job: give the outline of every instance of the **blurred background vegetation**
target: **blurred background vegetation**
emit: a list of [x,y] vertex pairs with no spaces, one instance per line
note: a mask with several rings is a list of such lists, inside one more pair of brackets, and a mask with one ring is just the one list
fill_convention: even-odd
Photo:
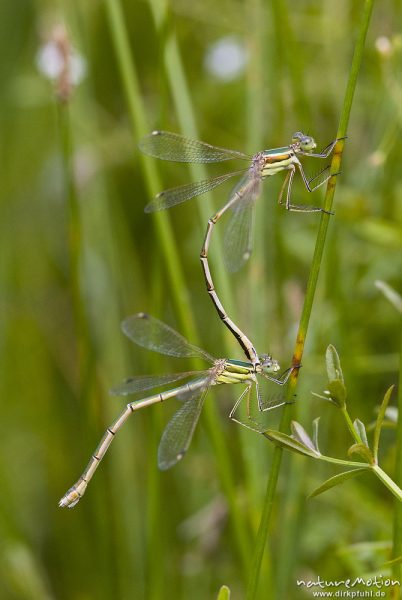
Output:
[[[189,181],[194,174],[185,166],[143,159],[135,148],[140,137],[156,127],[203,139],[213,144],[251,152],[288,144],[294,130],[308,131],[322,148],[334,138],[363,2],[239,0],[170,0],[51,2],[42,0],[3,3],[0,27],[1,179],[2,216],[0,245],[1,309],[0,596],[8,599],[215,598],[221,584],[228,584],[235,599],[244,597],[244,563],[253,546],[272,453],[271,443],[226,419],[235,397],[225,389],[212,392],[186,460],[162,475],[156,467],[157,442],[174,406],[155,406],[130,420],[115,442],[81,503],[72,512],[57,508],[58,499],[78,477],[106,427],[125,403],[107,392],[125,376],[187,370],[188,363],[168,359],[131,346],[118,327],[126,315],[145,310],[170,324],[214,355],[242,358],[240,348],[225,332],[205,291],[198,256],[208,215],[224,201],[231,185],[155,218],[142,211],[154,192]],[[402,252],[402,199],[400,138],[402,126],[402,1],[395,0],[375,6],[356,94],[329,236],[304,356],[295,413],[307,429],[315,416],[321,415],[321,448],[342,458],[350,440],[333,408],[310,395],[325,385],[324,351],[330,342],[339,350],[348,389],[350,414],[370,423],[387,386],[398,381],[400,318],[373,283],[380,278],[401,292]],[[382,571],[392,535],[393,498],[374,478],[363,477],[306,502],[308,492],[333,471],[301,457],[285,456],[275,510],[275,527],[270,533],[262,571],[261,598],[306,598],[295,578],[347,578]],[[289,366],[318,224],[317,215],[287,213],[276,206],[282,177],[267,181],[257,208],[256,244],[250,265],[230,279],[221,266],[218,235],[213,239],[211,263],[224,306],[262,352],[271,352],[285,367]],[[54,67],[48,43],[64,39],[63,26],[76,53],[74,75],[78,84],[64,103],[56,98],[55,85],[46,76]],[[382,466],[392,474],[396,436],[390,430],[383,445]],[[299,182],[293,190],[298,202],[320,204],[322,193],[310,196]],[[130,53],[125,55],[121,24],[128,32]],[[279,410],[268,415],[269,426],[276,427]],[[306,171],[314,173],[318,162],[305,160]],[[121,4],[124,20],[119,24],[116,8]],[[222,173],[221,167],[211,167],[207,174]],[[124,55],[134,62],[124,65]]]

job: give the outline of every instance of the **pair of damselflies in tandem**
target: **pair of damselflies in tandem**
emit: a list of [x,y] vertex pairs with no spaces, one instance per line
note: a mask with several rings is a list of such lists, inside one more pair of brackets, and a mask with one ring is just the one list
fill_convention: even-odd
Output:
[[234,176],[242,176],[239,182],[234,188],[224,206],[209,219],[200,257],[208,292],[220,318],[236,338],[243,349],[247,358],[255,365],[259,363],[258,355],[251,341],[227,314],[216,291],[208,261],[209,246],[214,226],[229,209],[233,212],[225,231],[223,253],[224,261],[229,271],[235,272],[249,259],[252,250],[255,203],[261,192],[262,181],[268,177],[287,170],[278,200],[288,211],[309,212],[326,212],[322,207],[294,204],[291,198],[292,185],[297,170],[300,174],[307,191],[312,192],[324,184],[332,176],[328,165],[312,178],[308,178],[298,157],[306,157],[323,159],[328,157],[339,139],[332,141],[320,152],[314,152],[316,145],[314,138],[301,132],[294,133],[290,145],[283,147],[261,151],[252,155],[215,146],[165,131],[154,131],[140,141],[139,148],[143,153],[159,159],[187,163],[214,163],[236,159],[249,162],[247,168],[231,172],[209,179],[188,184],[161,192],[144,208],[147,213],[169,208],[212,190]]
[[[280,371],[279,363],[268,355],[260,355],[258,367],[249,362],[227,359],[216,359],[208,353],[189,342],[173,329],[159,320],[144,313],[139,313],[126,319],[122,324],[123,332],[136,344],[147,349],[166,355],[179,358],[200,358],[212,365],[207,371],[190,371],[159,376],[137,376],[129,378],[110,392],[115,396],[124,396],[166,386],[184,379],[189,380],[177,387],[129,403],[114,422],[108,427],[82,475],[60,500],[59,506],[72,508],[78,503],[116,434],[134,412],[145,407],[174,398],[181,402],[181,406],[168,423],[163,433],[158,450],[158,465],[161,470],[169,469],[182,459],[189,447],[196,426],[200,416],[207,393],[212,386],[241,384],[245,387],[228,415],[231,419],[252,430],[263,433],[263,428],[253,416],[250,404],[256,400],[259,412],[263,412],[284,404],[283,396],[275,396],[265,399],[260,391],[258,376],[281,386],[286,383],[292,371],[292,367],[278,377],[274,375]],[[243,420],[237,417],[236,413],[243,400],[246,404],[247,418]]]
[[[262,432],[250,416],[250,398],[254,389],[257,399],[258,410],[262,411],[281,405],[282,401],[263,402],[259,389],[257,374],[282,386],[286,383],[292,369],[288,369],[281,377],[276,378],[273,374],[279,371],[279,364],[268,355],[258,355],[250,340],[227,315],[215,290],[208,262],[208,253],[213,227],[229,208],[233,214],[226,231],[224,250],[225,263],[230,271],[237,271],[251,254],[255,202],[260,194],[263,178],[288,170],[278,200],[287,210],[305,212],[326,212],[320,207],[292,204],[291,191],[295,172],[299,170],[307,191],[312,192],[330,179],[330,167],[327,166],[311,179],[307,178],[298,156],[325,158],[329,156],[338,140],[333,140],[322,152],[314,153],[316,144],[313,138],[300,132],[295,133],[289,146],[259,152],[253,156],[222,148],[167,132],[155,131],[140,142],[140,149],[145,153],[164,160],[192,163],[212,163],[235,159],[249,161],[247,168],[202,181],[189,184],[160,193],[146,208],[147,212],[165,209],[207,192],[237,175],[243,175],[239,183],[232,191],[227,202],[209,221],[200,257],[209,294],[222,320],[238,340],[250,362],[222,359],[215,360],[207,353],[191,344],[165,324],[142,313],[123,322],[123,331],[137,344],[170,356],[203,358],[214,365],[207,371],[182,373],[157,377],[149,376],[131,378],[112,391],[115,395],[128,395],[163,386],[188,377],[190,381],[174,389],[129,403],[117,419],[106,431],[98,447],[83,474],[60,501],[60,506],[74,507],[84,493],[89,482],[117,432],[135,410],[175,397],[184,403],[167,426],[160,442],[158,463],[161,469],[168,469],[179,461],[187,451],[207,393],[212,385],[241,383],[246,386],[230,413],[230,418],[249,428]],[[248,423],[239,420],[234,416],[243,398],[247,403]]]

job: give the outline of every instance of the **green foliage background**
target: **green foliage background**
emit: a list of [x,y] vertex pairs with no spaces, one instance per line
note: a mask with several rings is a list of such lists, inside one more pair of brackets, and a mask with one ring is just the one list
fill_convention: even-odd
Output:
[[[116,1],[53,2],[26,0],[4,4],[0,26],[1,229],[0,412],[0,597],[13,599],[214,598],[223,582],[230,587],[234,598],[243,598],[245,586],[244,555],[251,554],[273,448],[268,441],[226,419],[235,397],[226,390],[212,392],[188,456],[172,471],[161,474],[155,465],[159,437],[174,407],[157,406],[137,415],[122,430],[80,504],[72,512],[57,508],[58,499],[79,476],[104,430],[124,405],[107,390],[127,375],[187,370],[190,366],[134,348],[123,337],[118,325],[126,315],[143,310],[163,319],[215,355],[241,358],[240,349],[224,330],[205,292],[198,256],[208,215],[223,202],[231,185],[155,218],[142,212],[152,193],[199,176],[185,166],[144,161],[135,147],[139,137],[156,127],[179,132],[219,145],[250,152],[288,144],[293,130],[309,131],[321,148],[334,138],[363,2],[306,0],[298,3],[265,0],[235,1],[136,0],[121,2],[139,89],[127,103],[129,81],[123,82],[115,51],[117,28],[111,28]],[[401,292],[402,251],[401,112],[402,3],[398,0],[375,5],[356,93],[323,266],[304,355],[295,413],[308,429],[311,420],[321,414],[321,447],[343,458],[349,440],[334,409],[310,395],[325,385],[324,348],[332,342],[341,356],[352,415],[370,423],[386,388],[398,379],[400,320],[395,310],[378,291],[373,282],[381,278]],[[347,578],[382,571],[392,536],[393,497],[372,478],[361,477],[306,503],[307,493],[333,472],[302,457],[285,456],[275,512],[262,571],[261,598],[304,598],[295,578]],[[261,352],[271,352],[284,367],[289,366],[318,224],[317,215],[286,213],[275,205],[282,179],[267,180],[258,206],[255,251],[248,267],[230,279],[223,269],[215,235],[211,262],[224,305]],[[64,22],[74,46],[87,60],[88,74],[66,106],[57,106],[53,87],[37,70],[36,55],[56,23]],[[229,83],[214,78],[205,68],[205,54],[215,41],[230,34],[246,47],[249,59],[244,73]],[[396,438],[391,431],[383,441],[382,464],[392,475]],[[323,200],[320,191],[310,196],[299,183],[293,191],[298,201],[316,204]],[[389,38],[389,50],[378,51],[380,36]],[[318,169],[315,161],[305,161],[307,173]],[[240,526],[245,538],[240,548],[235,528]],[[267,421],[274,429],[279,416],[271,412]],[[75,171],[74,182],[69,176],[70,161]]]

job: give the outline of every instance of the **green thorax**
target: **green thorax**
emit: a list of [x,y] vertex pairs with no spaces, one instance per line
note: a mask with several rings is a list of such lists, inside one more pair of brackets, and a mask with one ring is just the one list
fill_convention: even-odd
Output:
[[262,177],[270,176],[289,168],[292,163],[297,162],[297,159],[293,150],[289,146],[281,148],[278,148],[270,150],[266,150],[261,153],[261,173]]
[[287,154],[288,156],[291,152],[293,155],[293,151],[288,145],[284,147],[277,148],[266,150],[265,149],[262,153],[263,157],[279,155],[283,155]]

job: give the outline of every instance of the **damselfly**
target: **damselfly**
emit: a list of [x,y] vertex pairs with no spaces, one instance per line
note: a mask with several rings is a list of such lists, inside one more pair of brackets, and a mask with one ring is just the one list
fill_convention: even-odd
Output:
[[[213,358],[210,354],[190,343],[182,336],[166,324],[144,313],[139,313],[126,319],[122,324],[123,331],[136,345],[170,356],[186,358],[194,357],[203,359],[213,365],[206,371],[190,371],[160,376],[138,376],[129,378],[110,392],[116,396],[125,396],[164,386],[185,379],[190,381],[177,387],[129,403],[115,421],[106,430],[99,444],[82,475],[60,500],[59,506],[72,508],[80,500],[114,437],[132,413],[147,406],[173,398],[181,401],[182,405],[167,425],[161,439],[158,452],[158,464],[160,469],[165,470],[175,465],[185,454],[189,446],[203,406],[206,395],[211,386],[222,384],[243,384],[245,388],[237,400],[229,415],[231,419],[253,430],[262,432],[250,413],[250,404],[253,390],[256,394],[258,410],[263,411],[285,404],[280,397],[269,401],[264,400],[260,392],[257,375],[282,386],[286,383],[292,370],[288,369],[279,377],[274,376],[280,369],[278,362],[268,355],[260,355],[258,367],[247,362],[234,360]],[[246,401],[248,418],[247,422],[237,418],[235,414],[242,400]]]
[[291,200],[291,192],[294,176],[298,169],[307,191],[312,192],[324,184],[331,177],[329,165],[312,178],[308,180],[298,156],[307,156],[315,158],[327,158],[335,147],[337,139],[328,144],[321,152],[315,153],[316,144],[313,138],[301,132],[294,133],[290,146],[261,151],[253,155],[214,146],[173,133],[162,131],[154,131],[140,141],[139,148],[146,154],[163,160],[190,163],[213,163],[236,159],[249,162],[247,168],[227,173],[214,178],[188,184],[161,192],[146,206],[145,211],[150,212],[166,209],[209,191],[236,175],[243,175],[240,181],[232,191],[226,204],[213,216],[209,219],[206,233],[200,256],[208,292],[221,319],[238,340],[248,358],[254,365],[258,364],[258,355],[252,343],[247,337],[228,316],[216,292],[208,262],[208,253],[213,227],[228,209],[232,209],[232,216],[226,228],[224,243],[224,260],[229,271],[236,272],[251,255],[255,203],[260,194],[263,179],[283,171],[287,172],[279,197],[279,204],[284,204],[287,210],[303,212],[326,212],[323,208],[314,206],[293,204]]

